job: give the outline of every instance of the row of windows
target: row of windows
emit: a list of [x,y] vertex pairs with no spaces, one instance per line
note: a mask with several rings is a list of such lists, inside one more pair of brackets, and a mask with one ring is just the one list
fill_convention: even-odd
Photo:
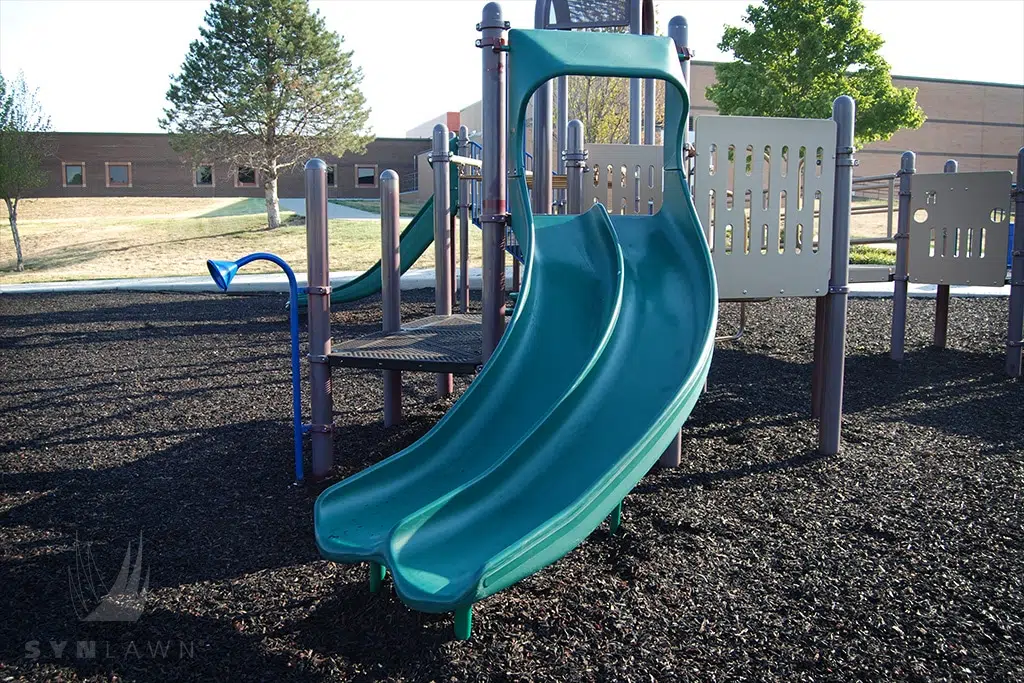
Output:
[[[105,162],[105,182],[107,188],[132,187],[132,162]],[[63,187],[86,187],[86,164],[82,162],[63,162]],[[356,165],[354,171],[355,186],[368,188],[377,187],[377,165]],[[193,182],[195,187],[213,186],[216,177],[213,164],[201,164],[195,167]],[[241,167],[236,170],[234,181],[235,187],[257,187],[257,172],[251,167]],[[337,187],[337,165],[327,165],[327,186]]]

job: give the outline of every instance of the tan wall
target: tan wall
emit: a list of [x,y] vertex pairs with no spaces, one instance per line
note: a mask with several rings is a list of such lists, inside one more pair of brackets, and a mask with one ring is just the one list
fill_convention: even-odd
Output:
[[[898,169],[901,152],[912,149],[917,155],[917,170],[921,172],[940,172],[947,158],[957,159],[961,171],[1000,170],[1015,170],[1017,150],[1024,145],[1024,86],[1005,85],[894,76],[894,85],[918,89],[917,101],[926,114],[927,120],[920,129],[899,131],[888,141],[874,142],[857,151],[858,166],[855,172],[858,176],[888,174]],[[694,116],[713,114],[718,110],[705,96],[705,88],[715,82],[714,63],[694,61],[691,65],[691,109]],[[462,110],[462,122],[473,131],[482,130],[481,103],[477,102]],[[429,194],[429,186],[421,182],[421,190]],[[421,131],[426,123],[409,132]],[[425,134],[429,136],[430,123]]]

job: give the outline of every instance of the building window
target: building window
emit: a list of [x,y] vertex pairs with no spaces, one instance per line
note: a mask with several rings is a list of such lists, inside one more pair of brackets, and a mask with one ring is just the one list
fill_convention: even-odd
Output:
[[255,187],[257,183],[256,178],[256,170],[250,167],[238,167],[236,177],[235,187]]
[[201,164],[196,166],[194,177],[194,186],[199,187],[210,186],[214,186],[214,168],[212,164]]
[[326,170],[326,182],[327,186],[332,187],[337,187],[336,181],[337,177],[336,175],[337,167],[336,165],[327,165]]
[[378,187],[377,178],[377,165],[355,165],[355,177],[356,187],[373,188]]
[[132,187],[132,166],[130,162],[106,162],[106,185],[108,188],[113,187]]
[[63,183],[64,187],[85,187],[85,166],[84,162],[62,163],[64,172]]

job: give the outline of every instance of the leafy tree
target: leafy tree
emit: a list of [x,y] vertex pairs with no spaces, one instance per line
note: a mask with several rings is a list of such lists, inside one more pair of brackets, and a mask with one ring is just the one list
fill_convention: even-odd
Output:
[[707,87],[706,95],[723,115],[830,118],[833,99],[844,94],[852,96],[857,104],[856,139],[858,145],[889,138],[901,128],[918,128],[924,121],[924,114],[916,102],[917,89],[893,87],[889,66],[879,53],[884,39],[862,26],[863,5],[859,0],[763,0],[762,5],[749,5],[743,20],[753,28],[726,26],[718,49],[733,52],[736,61],[715,65],[717,84]]
[[627,143],[629,138],[629,79],[587,76],[570,76],[568,84],[568,109],[571,118],[578,118],[583,122],[587,143]]
[[319,12],[311,12],[307,0],[214,0],[207,12],[199,39],[192,42],[179,74],[172,76],[167,98],[170,104],[159,124],[170,133],[172,147],[195,163],[226,160],[239,168],[253,168],[261,178],[265,192],[269,229],[280,225],[277,185],[280,172],[316,154],[363,151],[370,138],[364,131],[370,111],[359,88],[363,72],[352,63],[352,52],[342,50],[343,38],[327,29]]
[[[586,76],[570,76],[568,82],[568,105],[569,119],[578,118],[583,122],[587,143],[600,143],[627,144],[629,140],[629,79]],[[655,125],[663,124],[664,81],[655,80]],[[608,27],[581,30],[624,34],[628,32],[628,27]],[[659,6],[654,6],[654,35],[662,35]],[[644,105],[643,93],[641,89],[641,109]],[[651,30],[645,26],[645,31]]]
[[18,202],[27,191],[45,185],[47,177],[42,168],[43,159],[54,152],[54,139],[48,134],[51,129],[50,118],[44,114],[34,91],[29,90],[21,73],[16,81],[8,82],[0,74],[0,194],[6,205],[16,253],[16,270],[24,271],[24,261],[17,221]]

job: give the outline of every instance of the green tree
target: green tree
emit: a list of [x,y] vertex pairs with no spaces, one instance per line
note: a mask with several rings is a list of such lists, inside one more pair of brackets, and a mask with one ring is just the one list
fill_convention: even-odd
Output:
[[362,152],[371,138],[365,131],[369,110],[359,87],[363,73],[352,63],[352,52],[342,50],[343,38],[328,29],[319,13],[310,11],[307,0],[214,0],[205,16],[205,26],[200,28],[200,39],[192,42],[179,74],[172,76],[167,98],[170,104],[159,123],[170,134],[172,147],[194,163],[213,160],[230,162],[237,168],[254,168],[262,181],[265,192],[269,229],[280,225],[277,185],[280,172],[316,154],[342,154],[349,151]]
[[859,146],[877,140],[887,139],[902,128],[919,128],[926,118],[916,102],[917,89],[893,87],[889,66],[879,53],[884,39],[862,26],[863,5],[859,0],[764,0],[762,5],[749,5],[743,21],[753,28],[726,26],[718,49],[733,52],[736,61],[715,65],[717,84],[706,88],[706,97],[715,103],[720,113],[730,115],[830,118],[833,99],[844,94],[852,96],[857,104],[856,141]]
[[571,118],[578,118],[583,122],[587,143],[627,143],[629,138],[629,79],[587,76],[570,76],[568,83],[568,109]]
[[[629,140],[629,79],[586,76],[570,76],[568,82],[568,105],[569,119],[578,118],[583,122],[587,143],[601,143],[627,144]],[[661,125],[663,121],[664,81],[656,80],[655,85],[655,125]],[[660,7],[654,5],[654,35],[662,35]],[[624,34],[628,32],[628,27],[608,27],[581,30]],[[650,32],[650,27],[645,26],[644,30]],[[645,105],[642,98],[641,109]]]
[[26,192],[45,185],[47,177],[42,167],[43,159],[54,152],[54,138],[48,134],[51,129],[50,119],[44,113],[36,97],[36,92],[28,89],[22,73],[16,81],[8,82],[0,74],[0,195],[6,204],[16,255],[16,270],[24,271],[24,261],[17,221],[18,202]]

